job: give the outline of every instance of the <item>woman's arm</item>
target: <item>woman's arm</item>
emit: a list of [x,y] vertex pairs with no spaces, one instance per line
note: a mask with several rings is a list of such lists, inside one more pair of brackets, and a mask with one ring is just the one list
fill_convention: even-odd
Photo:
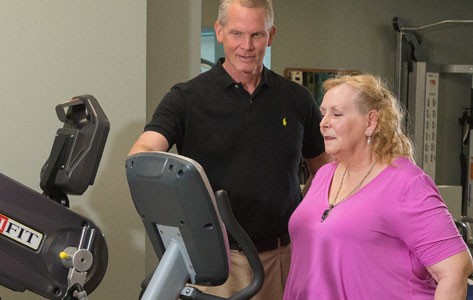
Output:
[[473,271],[473,266],[470,251],[466,250],[449,257],[431,266],[427,267],[428,270],[438,284],[435,293],[435,300],[462,300],[466,299],[468,281],[467,280]]

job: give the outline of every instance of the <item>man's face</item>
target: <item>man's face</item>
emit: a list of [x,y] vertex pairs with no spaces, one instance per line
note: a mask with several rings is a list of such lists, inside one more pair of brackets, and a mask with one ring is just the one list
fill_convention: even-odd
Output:
[[261,73],[266,48],[271,45],[275,32],[275,26],[267,30],[265,19],[265,12],[263,8],[247,8],[240,6],[236,1],[228,8],[227,23],[224,27],[217,21],[214,26],[218,42],[223,44],[226,59],[225,62],[225,67],[230,74],[248,75]]

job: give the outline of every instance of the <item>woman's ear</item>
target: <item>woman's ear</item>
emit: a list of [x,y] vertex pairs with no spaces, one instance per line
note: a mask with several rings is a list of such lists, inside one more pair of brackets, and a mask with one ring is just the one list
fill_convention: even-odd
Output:
[[376,129],[376,128],[378,125],[378,111],[374,110],[373,110],[369,112],[367,116],[368,116],[368,128],[366,128],[366,133],[364,133],[368,136],[371,136]]

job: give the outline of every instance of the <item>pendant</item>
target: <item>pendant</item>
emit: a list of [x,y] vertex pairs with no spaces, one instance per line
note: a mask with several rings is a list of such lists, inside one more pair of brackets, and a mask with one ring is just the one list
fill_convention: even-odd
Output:
[[333,208],[335,206],[332,204],[331,203],[327,209],[323,211],[323,213],[321,217],[321,222],[322,222],[326,219]]

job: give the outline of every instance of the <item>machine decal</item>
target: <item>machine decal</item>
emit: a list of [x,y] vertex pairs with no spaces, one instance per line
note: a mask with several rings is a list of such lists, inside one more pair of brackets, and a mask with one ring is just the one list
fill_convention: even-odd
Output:
[[28,247],[37,251],[43,239],[43,234],[40,233],[31,228],[4,215],[0,214],[0,234],[7,237]]

